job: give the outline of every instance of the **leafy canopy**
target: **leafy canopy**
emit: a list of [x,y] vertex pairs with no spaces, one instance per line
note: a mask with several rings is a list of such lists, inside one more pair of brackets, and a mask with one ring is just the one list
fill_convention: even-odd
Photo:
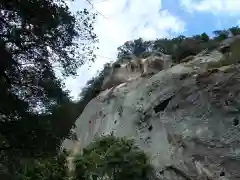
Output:
[[230,28],[226,30],[217,30],[213,32],[214,36],[215,37],[211,38],[205,32],[201,34],[195,35],[191,37],[186,37],[182,35],[175,37],[171,39],[165,38],[158,39],[150,41],[145,41],[141,38],[131,41],[125,42],[122,46],[118,47],[118,57],[117,61],[121,63],[122,62],[131,59],[132,56],[136,56],[141,58],[157,52],[161,52],[167,54],[172,55],[175,63],[179,63],[182,59],[191,55],[195,55],[205,49],[211,50],[215,48],[219,45],[221,41],[227,38],[232,35],[233,36],[240,35],[240,28],[237,26]]
[[93,24],[95,21],[95,14],[90,13],[85,9],[74,14],[70,12],[69,8],[63,0],[2,0],[0,3],[0,107],[0,173],[3,166],[7,174],[14,176],[18,168],[19,162],[25,162],[26,159],[40,159],[54,156],[58,152],[61,141],[67,137],[72,126],[78,114],[73,110],[74,105],[69,96],[69,92],[64,90],[64,85],[60,79],[54,74],[57,69],[64,77],[76,74],[77,68],[87,61],[92,61],[95,57],[93,53],[97,39],[94,33]]
[[33,159],[23,160],[16,162],[13,164],[8,164],[8,166],[2,166],[1,168],[0,175],[1,179],[5,180],[66,180],[69,178],[67,168],[67,164],[66,160],[67,154],[66,152],[62,152],[52,157],[37,159]]
[[76,166],[75,173],[75,179],[87,179],[85,180],[93,179],[101,179],[105,178],[109,179],[120,180],[124,179],[127,180],[152,179],[154,176],[154,172],[153,168],[150,164],[147,155],[141,150],[136,145],[133,140],[129,140],[125,138],[120,138],[112,136],[105,136],[107,137],[97,139],[96,141],[90,144],[87,148],[83,150],[83,154],[81,156],[80,154],[76,156],[75,161]]

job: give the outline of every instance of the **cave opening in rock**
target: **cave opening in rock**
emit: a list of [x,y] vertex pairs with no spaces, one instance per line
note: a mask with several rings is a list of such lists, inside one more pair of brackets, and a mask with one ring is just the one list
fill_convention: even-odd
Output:
[[234,118],[233,123],[234,126],[238,126],[239,124],[239,120],[236,118]]
[[149,131],[152,131],[153,127],[151,124],[148,128]]
[[220,176],[225,176],[225,172],[222,171],[220,174]]
[[117,63],[116,62],[113,66],[113,68],[117,69],[120,68],[121,68],[121,64]]
[[161,111],[164,111],[167,107],[170,101],[173,97],[172,95],[171,97],[163,101],[159,104],[154,107],[155,114],[156,113],[157,113]]

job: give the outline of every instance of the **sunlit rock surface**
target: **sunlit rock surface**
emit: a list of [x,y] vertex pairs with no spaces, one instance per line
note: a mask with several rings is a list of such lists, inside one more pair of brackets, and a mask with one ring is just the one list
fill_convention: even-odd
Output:
[[105,77],[102,87],[102,91],[113,87],[118,85],[122,83],[129,82],[141,77],[155,74],[164,69],[165,69],[169,68],[172,64],[172,56],[161,53],[155,53],[148,57],[143,59],[139,58],[134,58],[131,60],[127,62],[122,64],[114,63],[110,73],[109,76]]
[[[83,112],[76,122],[76,131],[78,139],[83,148],[92,141],[95,137],[108,134],[113,134],[117,136],[126,136],[134,138],[141,148],[151,156],[151,160],[158,170],[159,177],[163,179],[180,180],[194,180],[198,179],[221,180],[240,180],[240,173],[239,169],[240,165],[240,86],[240,68],[236,65],[232,65],[211,69],[208,64],[214,62],[220,61],[224,55],[216,50],[211,52],[204,51],[198,55],[193,57],[191,61],[177,65],[159,72],[152,76],[144,77],[140,77],[135,80],[121,84],[101,92],[99,96],[94,99],[88,104]],[[73,149],[77,144],[67,139],[63,145],[69,149]]]

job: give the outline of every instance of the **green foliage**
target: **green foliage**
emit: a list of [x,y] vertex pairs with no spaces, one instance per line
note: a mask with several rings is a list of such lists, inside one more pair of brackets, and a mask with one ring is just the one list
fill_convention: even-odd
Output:
[[[93,53],[97,40],[93,27],[95,20],[95,14],[91,14],[85,9],[74,14],[70,12],[68,7],[63,0],[37,0],[33,1],[27,0],[1,0],[0,5],[0,54],[1,58],[0,67],[0,165],[1,179],[25,180],[40,179],[46,180],[51,179],[61,180],[65,178],[63,159],[56,158],[56,154],[63,139],[70,136],[70,130],[76,119],[82,112],[88,102],[98,95],[101,89],[104,78],[110,73],[110,64],[106,64],[104,68],[97,77],[92,78],[80,94],[81,99],[77,102],[72,102],[67,91],[63,91],[65,85],[56,77],[54,69],[58,69],[64,77],[76,74],[76,70],[88,60],[92,61],[96,58]],[[83,161],[82,165],[78,163],[78,176],[89,177],[93,175],[103,177],[103,172],[113,179],[148,179],[147,175],[151,170],[146,156],[131,141],[111,137],[101,140],[86,149],[84,155],[78,157],[78,162]],[[171,39],[158,39],[154,41],[145,41],[141,38],[132,41],[128,41],[118,48],[118,58],[117,63],[122,63],[134,56],[145,58],[156,52],[161,52],[172,55],[177,64],[184,57],[197,54],[204,49],[213,49],[224,39],[228,37],[230,31],[234,36],[240,34],[239,27],[233,27],[228,30],[215,31],[215,37],[211,40],[206,33],[192,37],[179,36]],[[238,62],[239,58],[239,43],[231,47],[232,53],[223,63]],[[134,171],[128,171],[131,167]]]
[[87,180],[92,179],[103,179],[105,176],[108,179],[121,180],[123,179],[128,180],[150,179],[154,178],[154,171],[152,166],[150,165],[149,160],[145,153],[138,148],[135,144],[133,140],[128,140],[124,138],[119,138],[112,136],[108,136],[98,139],[92,143],[83,151],[83,155],[77,155],[75,161],[76,164],[75,177],[77,179]]
[[231,55],[230,53],[230,58],[236,60],[236,61],[240,61],[240,40],[239,39],[235,41],[231,44],[230,49]]
[[141,54],[148,51],[148,48],[150,45],[148,41],[143,41],[142,37],[133,41],[128,41],[126,42],[121,46],[117,48],[119,52],[117,57],[120,62],[122,60],[131,58],[133,56],[140,57]]
[[152,55],[152,53],[150,52],[146,52],[142,53],[140,57],[142,58],[146,58]]
[[225,55],[220,61],[212,62],[208,64],[208,68],[219,68],[223,66],[226,66],[235,64],[240,63],[240,40],[237,40],[231,44],[230,48],[229,53],[226,53]]
[[206,33],[202,33],[200,36],[200,39],[204,41],[204,42],[208,42],[210,38],[209,37]]
[[[85,9],[74,14],[70,12],[68,6],[61,0],[54,1],[50,0],[32,1],[27,0],[15,1],[4,0],[0,2],[0,54],[1,58],[0,71],[0,83],[1,87],[0,92],[0,135],[5,139],[7,146],[1,148],[9,148],[26,149],[22,152],[37,152],[46,151],[45,146],[55,149],[57,145],[66,134],[73,122],[70,109],[71,102],[67,91],[63,90],[64,85],[55,75],[54,68],[60,68],[63,76],[76,75],[76,69],[84,63],[87,59],[94,57],[93,52],[95,48],[93,44],[97,41],[96,36],[93,31],[93,25],[96,14],[91,14]],[[76,42],[83,39],[85,43],[80,46]],[[63,116],[63,112],[70,115],[69,117]],[[62,133],[57,127],[61,127]],[[35,147],[37,150],[32,151]]]
[[[131,41],[125,42],[122,46],[118,47],[118,58],[116,62],[117,64],[121,64],[130,60],[132,56],[136,56],[142,58],[146,58],[155,53],[156,52],[161,52],[167,54],[172,55],[174,63],[179,63],[182,59],[192,55],[195,55],[199,53],[204,50],[210,51],[218,47],[221,41],[222,40],[228,37],[229,33],[226,29],[222,31],[215,31],[215,37],[211,39],[205,32],[201,34],[190,37],[180,36],[170,39],[164,38],[151,41],[145,41],[141,38]],[[110,70],[110,64],[106,64],[106,66],[97,77],[92,78],[87,84],[80,95],[81,99],[76,106],[80,113],[81,113],[84,108],[90,100],[98,95],[101,90],[101,88],[104,78],[109,74]],[[232,34],[236,35],[239,30],[238,26],[229,29],[229,31],[237,32]]]
[[203,49],[205,49],[209,51],[211,51],[215,49],[219,46],[220,42],[216,40],[212,39],[208,40],[210,41],[204,42],[199,44],[201,49],[205,50]]
[[80,96],[80,100],[76,102],[74,106],[76,106],[73,108],[77,111],[78,115],[80,115],[84,109],[87,104],[100,93],[102,89],[101,88],[105,77],[107,77],[110,73],[111,69],[111,65],[110,63],[106,63],[104,66],[103,70],[97,75],[99,76],[94,77],[90,80],[87,82],[87,86],[83,88],[79,96]]
[[209,41],[209,39],[210,39],[208,35],[204,32],[205,33],[203,33],[199,35],[194,35],[192,38],[192,39],[197,40],[201,40],[205,42]]
[[220,41],[227,39],[229,35],[229,31],[227,30],[217,30],[212,33],[214,33],[216,37],[213,39]]
[[68,174],[67,175],[67,170],[66,161],[67,153],[63,152],[60,153],[52,157],[43,158],[37,159],[17,159],[13,157],[7,160],[5,158],[4,161],[9,161],[3,163],[3,161],[1,161],[0,166],[0,175],[1,179],[12,180],[67,180]]
[[40,162],[38,161],[33,164],[27,165],[25,168],[23,175],[23,180],[64,180],[66,179],[67,180],[67,174],[66,159],[66,155],[62,154],[61,155],[51,158],[41,160]]
[[232,34],[234,36],[240,35],[240,30],[239,26],[237,26],[229,28],[229,30]]
[[[28,0],[1,0],[0,5],[0,55],[1,57],[0,68],[0,168],[4,166],[4,171],[16,178],[13,172],[20,172],[18,167],[22,167],[21,161],[36,159],[40,160],[54,156],[58,152],[60,144],[69,134],[69,132],[75,120],[78,115],[74,109],[75,105],[71,100],[68,92],[63,90],[64,84],[56,76],[54,70],[58,69],[64,77],[76,74],[76,70],[85,62],[89,60],[94,60],[93,50],[97,41],[96,36],[93,31],[93,24],[95,20],[95,14],[91,14],[85,9],[74,14],[70,12],[68,7],[63,0],[36,0],[32,1]],[[35,164],[30,165],[35,167]]]
[[157,39],[152,41],[145,41],[140,38],[132,41],[128,41],[118,48],[118,62],[122,63],[124,59],[131,59],[132,56],[143,57],[144,59],[155,52],[160,52],[171,55],[173,56],[173,60],[175,63],[179,63],[181,59],[185,58],[191,55],[195,55],[200,52],[206,49],[210,51],[217,47],[221,41],[227,39],[231,32],[233,36],[240,35],[240,28],[237,26],[227,29],[229,30],[217,30],[213,32],[215,36],[211,39],[205,32],[201,34],[190,37],[180,36],[170,39],[165,38],[161,39]]
[[174,59],[175,62],[179,62],[182,59],[191,55],[195,55],[201,51],[202,49],[200,47],[200,42],[201,42],[200,40],[190,39],[185,39],[178,47],[174,53],[173,55]]

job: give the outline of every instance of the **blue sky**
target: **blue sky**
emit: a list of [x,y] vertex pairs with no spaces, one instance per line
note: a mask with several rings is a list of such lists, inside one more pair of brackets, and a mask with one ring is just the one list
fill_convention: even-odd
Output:
[[[240,5],[240,0],[208,0],[210,1],[204,0],[186,0],[188,1],[180,0],[162,0],[162,8],[168,10],[172,15],[180,17],[185,23],[185,31],[181,34],[190,35],[201,33],[205,32],[211,35],[214,30],[227,28],[233,26],[238,25],[238,21],[240,20],[239,15],[240,13],[232,14],[229,12],[233,13],[240,10],[240,7],[236,9],[234,7],[235,5],[238,6]],[[201,6],[206,5],[202,9],[198,9],[194,6]],[[226,4],[229,4],[228,9],[224,10]],[[220,8],[218,8],[220,3]],[[185,1],[185,5],[183,5],[184,3]],[[215,7],[217,10],[215,11]]]
[[[239,24],[240,20],[240,0],[90,0],[94,7],[94,8],[85,0],[75,0],[75,2],[68,3],[72,11],[80,10],[84,8],[90,9],[94,12],[98,11],[102,13],[106,18],[99,14],[95,26],[95,31],[99,39],[99,50],[96,51],[97,57],[96,61],[89,69],[89,64],[82,66],[78,71],[78,76],[75,78],[69,78],[65,81],[67,88],[71,91],[71,95],[76,98],[81,90],[89,79],[96,75],[97,71],[101,69],[105,63],[115,60],[117,53],[117,47],[121,45],[126,41],[135,39],[141,37],[147,40],[152,40],[163,37],[170,37],[180,35],[193,35],[205,32],[211,35],[212,31],[231,27]],[[108,57],[110,58],[104,58],[101,56]]]

